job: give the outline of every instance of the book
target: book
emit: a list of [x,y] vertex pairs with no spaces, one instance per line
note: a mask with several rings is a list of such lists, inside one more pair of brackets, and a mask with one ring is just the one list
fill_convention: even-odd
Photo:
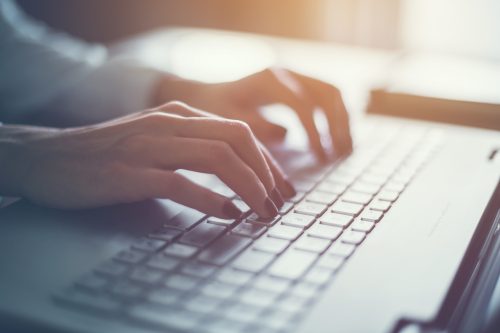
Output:
[[491,129],[500,130],[500,63],[491,61],[466,59],[442,55],[421,55],[402,56],[390,69],[388,77],[382,84],[371,91],[367,112],[372,113],[434,121]]

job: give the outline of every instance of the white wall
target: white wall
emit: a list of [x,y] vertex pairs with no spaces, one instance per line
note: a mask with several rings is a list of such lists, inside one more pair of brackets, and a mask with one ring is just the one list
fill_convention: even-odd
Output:
[[402,16],[401,37],[402,45],[410,49],[425,50],[432,50],[464,55],[476,56],[489,59],[500,60],[500,0],[402,0]]

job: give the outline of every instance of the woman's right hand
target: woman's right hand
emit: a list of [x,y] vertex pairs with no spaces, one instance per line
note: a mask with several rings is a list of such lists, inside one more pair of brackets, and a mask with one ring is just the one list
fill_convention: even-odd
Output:
[[41,205],[66,209],[76,209],[131,202],[152,198],[167,198],[211,215],[223,218],[234,218],[240,215],[238,208],[227,198],[195,183],[175,171],[179,169],[184,169],[216,175],[246,202],[250,207],[262,217],[272,217],[277,214],[277,208],[283,204],[282,195],[288,197],[293,196],[295,191],[275,161],[257,140],[245,123],[213,116],[178,102],[171,102],[155,109],[147,110],[108,122],[91,126],[64,130],[19,126],[5,126],[0,129],[0,155],[3,165],[0,177],[0,195],[21,196]]

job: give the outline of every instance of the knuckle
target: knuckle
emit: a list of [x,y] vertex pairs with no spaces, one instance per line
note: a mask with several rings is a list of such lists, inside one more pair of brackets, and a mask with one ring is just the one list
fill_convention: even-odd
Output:
[[157,125],[157,124],[165,122],[168,117],[164,114],[161,112],[157,110],[153,110],[149,112],[144,116],[143,120],[146,124],[147,125]]
[[161,106],[161,110],[174,112],[177,111],[181,111],[187,109],[187,105],[184,103],[180,101],[171,101]]
[[252,139],[253,135],[249,125],[246,123],[242,121],[236,120],[234,120],[229,123],[231,127],[232,132],[235,139],[241,141],[247,141],[251,139]]

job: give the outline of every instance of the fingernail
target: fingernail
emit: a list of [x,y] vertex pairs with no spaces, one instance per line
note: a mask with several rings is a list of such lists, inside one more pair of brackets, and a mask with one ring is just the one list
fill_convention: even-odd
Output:
[[284,182],[285,194],[286,197],[290,198],[296,195],[297,193],[293,185],[289,180],[285,180]]
[[280,193],[276,187],[271,191],[271,197],[276,207],[280,208],[283,206],[284,202],[282,195]]
[[226,201],[223,206],[222,210],[225,216],[230,219],[238,219],[242,214],[242,212],[230,201]]
[[269,197],[267,197],[264,203],[265,208],[268,215],[269,216],[262,216],[265,218],[270,218],[276,216],[278,212],[278,210],[274,203],[273,202]]

